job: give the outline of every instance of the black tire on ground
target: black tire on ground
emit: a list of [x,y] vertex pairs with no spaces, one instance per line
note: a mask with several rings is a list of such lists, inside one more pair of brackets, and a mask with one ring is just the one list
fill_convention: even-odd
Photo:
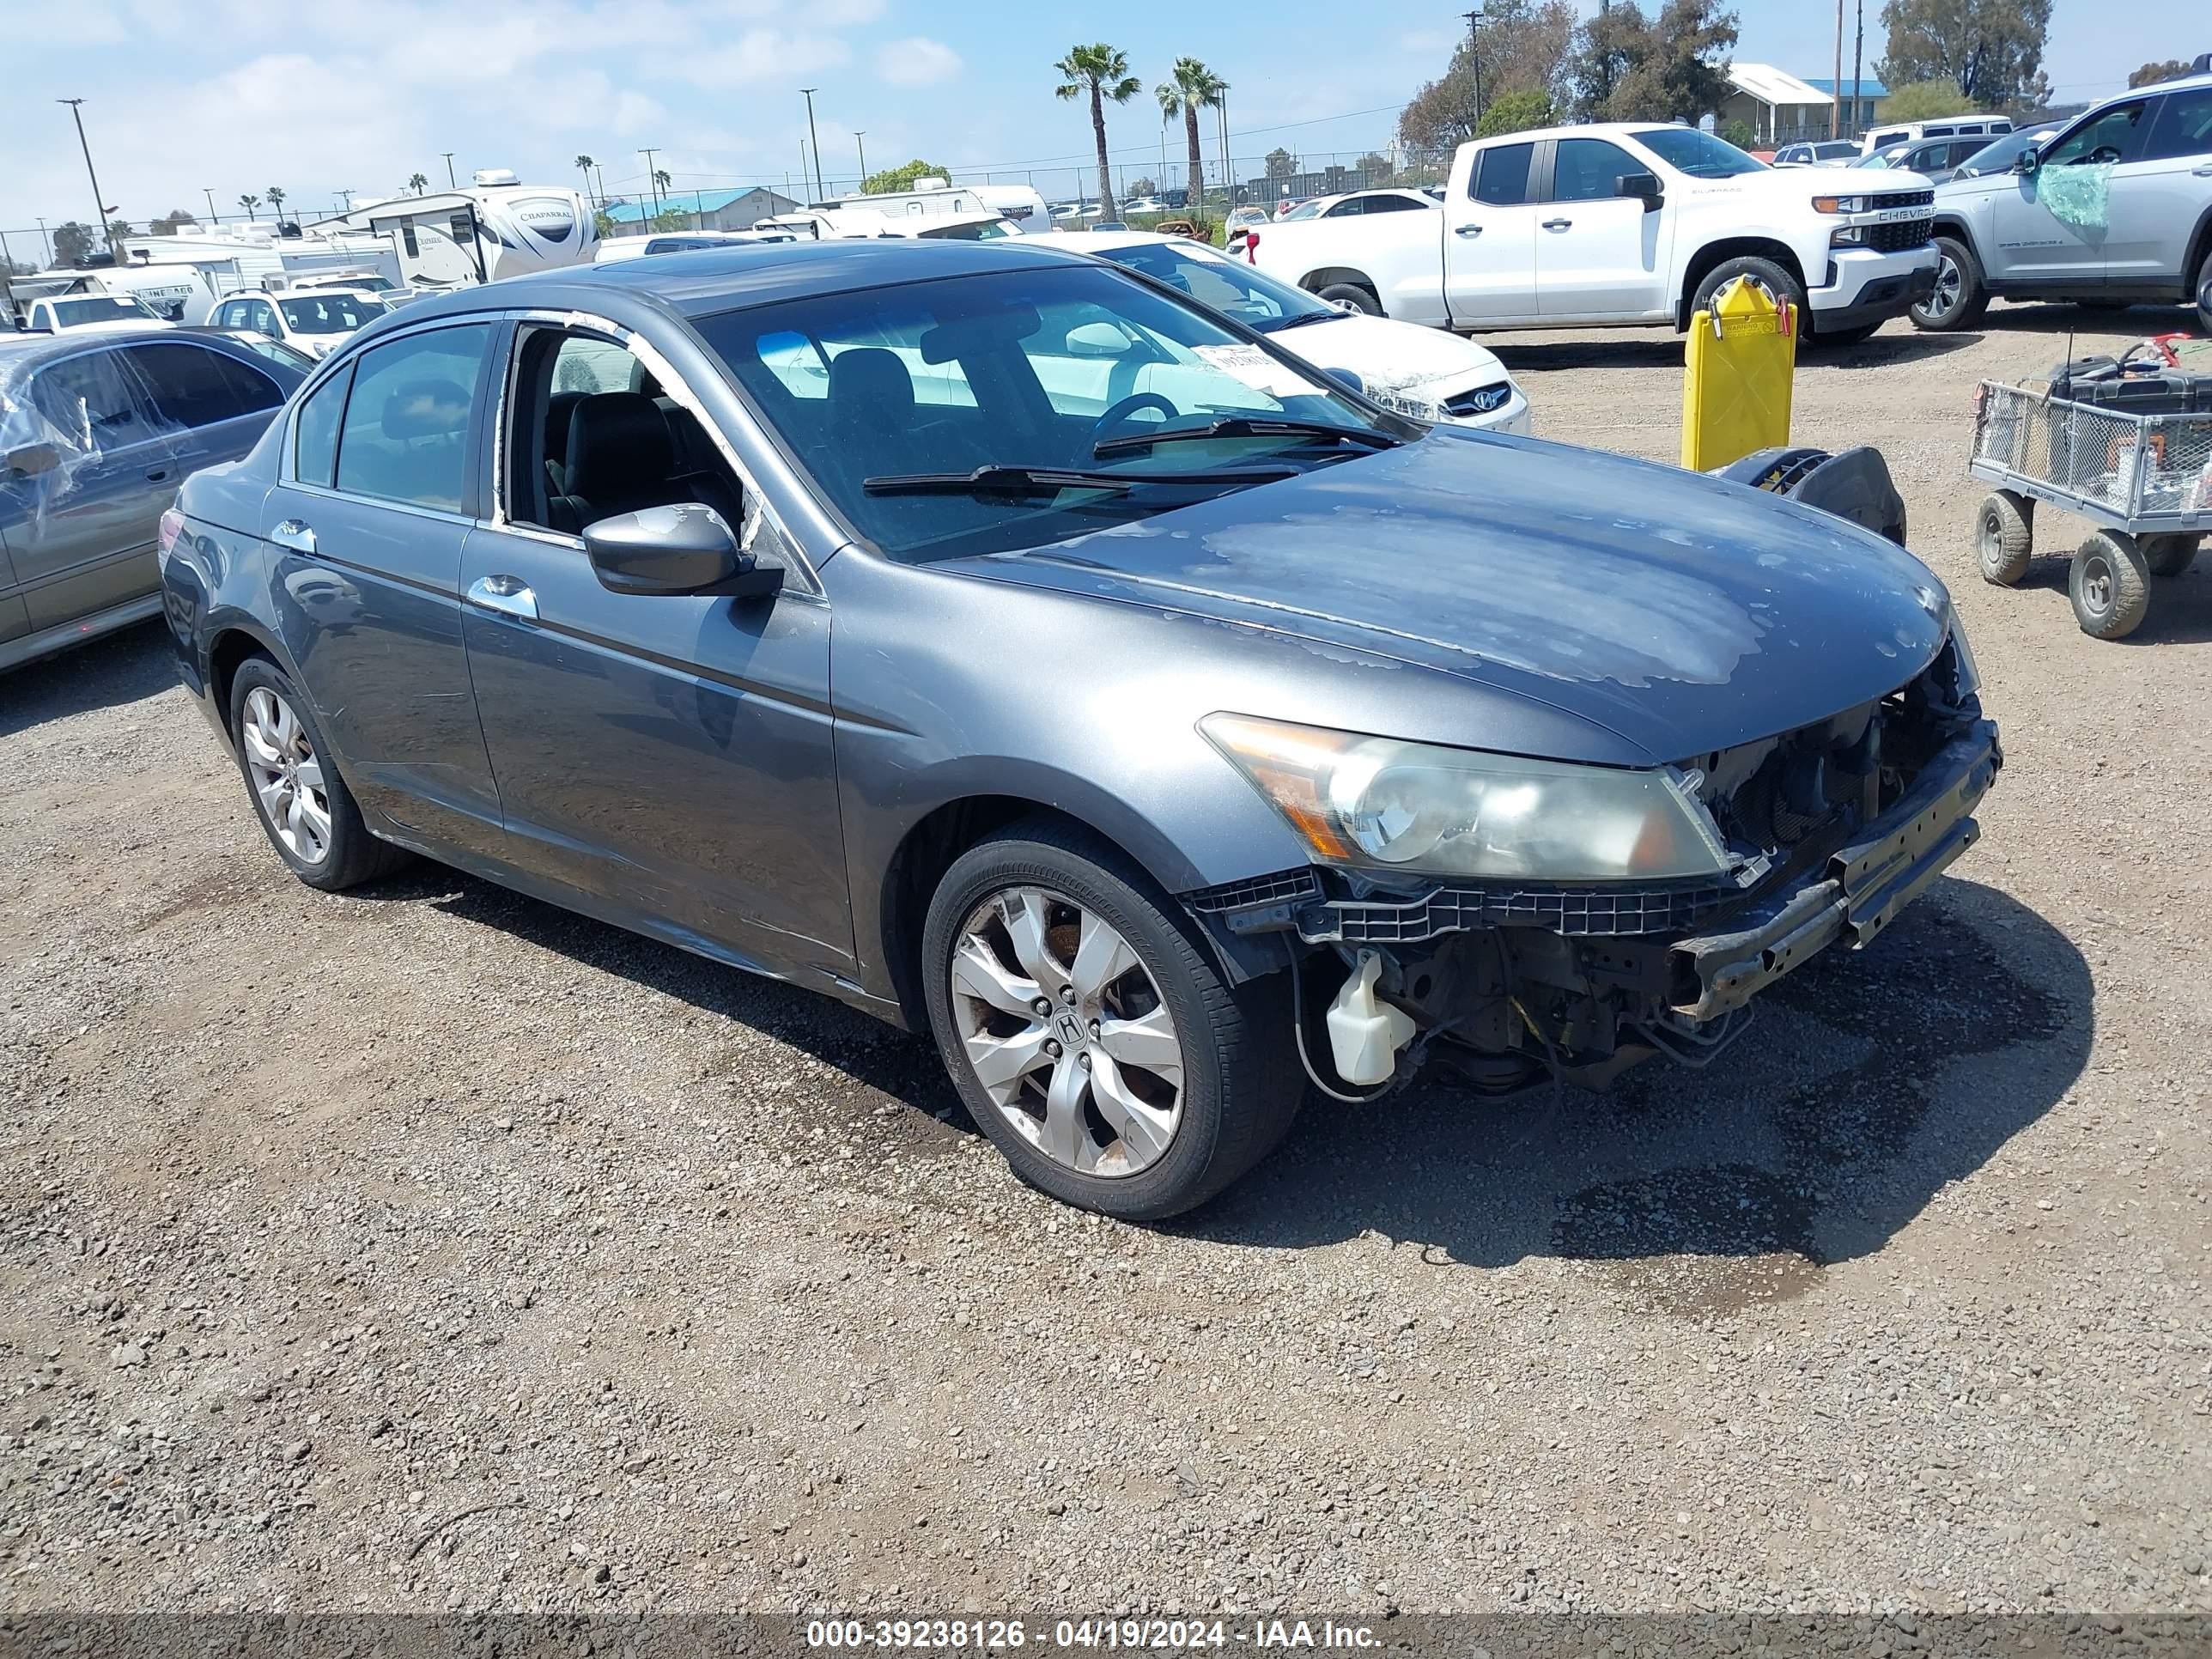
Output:
[[[1064,1202],[1131,1221],[1158,1221],[1200,1206],[1261,1160],[1282,1139],[1301,1104],[1304,1085],[1290,1032],[1291,986],[1279,974],[1231,988],[1193,927],[1146,874],[1118,851],[1080,829],[1048,818],[1020,822],[975,846],[952,864],[932,897],[922,939],[924,988],[939,1054],[971,1115],[1023,1180]],[[1046,890],[1118,931],[1156,987],[1182,1046],[1181,1116],[1164,1151],[1134,1174],[1090,1174],[1056,1159],[1013,1123],[977,1079],[954,1009],[953,959],[969,917],[994,895],[1022,886]],[[1050,946],[1060,960],[1075,960],[1070,940]]]
[[2198,534],[2181,533],[2144,537],[2139,544],[2147,568],[2152,575],[2163,578],[2179,577],[2190,568],[2201,547],[2203,538]]
[[2193,293],[2199,328],[2209,335],[2212,335],[2212,246],[2209,246],[2195,276]]
[[1377,316],[1384,314],[1379,297],[1372,289],[1359,283],[1335,283],[1320,289],[1316,296],[1328,303],[1350,307],[1365,314]]
[[[413,855],[370,834],[316,724],[307,701],[282,669],[264,655],[247,659],[234,677],[228,711],[229,730],[252,809],[276,854],[301,882],[324,891],[342,890],[384,876],[410,861]],[[258,690],[270,693],[296,720],[304,750],[293,754],[294,762],[311,761],[319,772],[319,789],[330,828],[319,857],[309,857],[285,844],[258,787],[246,730],[249,701]]]
[[1997,490],[1984,498],[1977,517],[1977,552],[1984,580],[2002,586],[2014,586],[2026,575],[2032,560],[2033,501],[2010,490]]
[[2123,532],[2100,530],[2091,534],[2074,556],[2069,574],[2069,596],[2081,630],[2100,640],[2118,640],[2132,632],[2142,621],[2149,601],[2148,574],[2142,552],[2135,538]]
[[1875,334],[1881,325],[1878,322],[1837,330],[1820,329],[1813,337],[1813,343],[1820,347],[1839,349],[1845,349],[1862,343]]
[[1910,313],[1915,325],[1926,331],[1946,331],[1972,325],[1985,313],[1989,301],[1982,270],[1972,249],[1956,238],[1939,235],[1934,240],[1939,257],[1936,291],[1911,307]]
[[1717,293],[1738,276],[1747,276],[1778,302],[1786,302],[1795,308],[1801,330],[1808,314],[1803,286],[1787,269],[1773,260],[1750,256],[1726,259],[1705,274],[1693,294],[1690,311],[1692,315],[1698,311],[1710,309]]

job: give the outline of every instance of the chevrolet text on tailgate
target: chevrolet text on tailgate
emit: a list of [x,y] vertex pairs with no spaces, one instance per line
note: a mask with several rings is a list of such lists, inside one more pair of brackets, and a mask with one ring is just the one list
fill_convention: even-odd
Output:
[[418,853],[726,963],[814,988],[933,1038],[969,1111],[1023,1178],[1069,1202],[1140,1220],[1189,1209],[1253,1166],[1282,1135],[1307,1088],[1370,1100],[1443,1059],[1480,1089],[1604,1082],[1648,1057],[1707,1064],[1747,1028],[1759,991],[1826,947],[1866,945],[1968,848],[2000,757],[1966,640],[1942,585],[1906,550],[1837,519],[1719,478],[1389,412],[1172,285],[1038,240],[847,241],[677,253],[435,295],[374,321],[326,358],[250,456],[190,477],[161,534],[165,609],[183,675],[235,759],[270,844],[301,880],[342,890]]
[[1347,307],[1448,329],[1669,324],[1680,328],[1728,281],[1744,275],[1798,307],[1814,338],[1837,346],[1862,338],[1930,293],[1936,276],[1932,184],[1916,174],[1769,167],[1697,128],[1626,124],[1546,130],[1468,143],[1457,149],[1441,211],[1317,219],[1258,228],[1248,240],[1248,256],[1262,269]]

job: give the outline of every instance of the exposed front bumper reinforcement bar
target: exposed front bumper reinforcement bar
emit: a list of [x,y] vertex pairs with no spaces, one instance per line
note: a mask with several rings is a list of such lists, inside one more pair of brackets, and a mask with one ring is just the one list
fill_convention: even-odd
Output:
[[1676,1011],[1698,1021],[1713,1018],[1742,1006],[1760,992],[1844,936],[1856,948],[1865,945],[1978,838],[1979,826],[1971,815],[2002,764],[1996,725],[1982,720],[1945,745],[1926,765],[1912,788],[1857,840],[1838,849],[1794,887],[1765,900],[1729,931],[1682,939],[1670,950],[1670,1002]]

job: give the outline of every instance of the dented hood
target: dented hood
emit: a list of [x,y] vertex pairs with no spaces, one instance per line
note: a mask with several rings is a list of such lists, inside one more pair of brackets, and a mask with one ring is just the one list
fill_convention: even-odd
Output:
[[[1948,594],[1923,563],[1884,538],[1773,495],[1684,471],[1547,442],[1440,429],[1425,440],[1044,548],[963,561],[976,574],[1302,635],[1415,665],[1543,702],[1612,730],[1658,762],[1681,759],[1805,725],[1896,690],[1934,659],[1948,627]],[[1360,711],[1346,708],[1340,725],[1359,730]]]

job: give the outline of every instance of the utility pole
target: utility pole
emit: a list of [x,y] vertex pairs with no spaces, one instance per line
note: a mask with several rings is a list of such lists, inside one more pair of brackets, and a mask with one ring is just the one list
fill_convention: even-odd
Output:
[[1482,100],[1479,51],[1479,27],[1487,20],[1485,9],[1480,9],[1463,14],[1468,25],[1468,43],[1473,85],[1474,120],[1479,125],[1482,112]]
[[1841,137],[1843,83],[1841,72],[1844,25],[1844,0],[1837,0],[1833,79],[1835,97],[1832,103],[1832,140]]
[[107,213],[89,152],[81,116],[82,98],[56,100],[71,107],[95,200],[98,224],[112,260],[117,259],[118,252],[109,234]]
[[1863,37],[1863,0],[1856,0],[1856,29],[1853,59],[1851,122],[1853,136],[1856,137],[1865,124],[1861,106],[1861,88]]
[[457,189],[453,162],[454,152],[443,152],[441,156],[447,167],[449,183],[449,189]]
[[44,261],[45,268],[51,269],[53,264],[50,238],[47,232],[46,222],[40,216],[37,220],[41,236],[44,251]]
[[814,157],[816,196],[817,201],[827,199],[822,179],[818,139],[816,134],[812,95],[819,88],[801,88],[806,100],[809,125],[809,138],[812,147]]
[[860,190],[865,191],[865,181],[868,175],[865,162],[864,131],[855,131],[854,135],[855,138],[859,156],[860,180]]
[[344,213],[349,214],[351,210],[350,204],[350,196],[356,192],[352,188],[339,188],[334,192],[343,198]]
[[1227,192],[1227,207],[1233,208],[1236,204],[1236,187],[1230,151],[1230,131],[1227,111],[1228,83],[1223,82],[1220,87],[1217,111],[1224,186]]
[[[648,188],[653,206],[653,216],[657,218],[660,211],[660,202],[655,161],[656,150],[650,149],[642,149],[638,152],[647,160]],[[648,224],[642,228],[647,229],[653,228]]]
[[210,210],[210,224],[219,224],[219,219],[216,214],[212,197],[211,188],[204,187],[204,193],[206,197]]

